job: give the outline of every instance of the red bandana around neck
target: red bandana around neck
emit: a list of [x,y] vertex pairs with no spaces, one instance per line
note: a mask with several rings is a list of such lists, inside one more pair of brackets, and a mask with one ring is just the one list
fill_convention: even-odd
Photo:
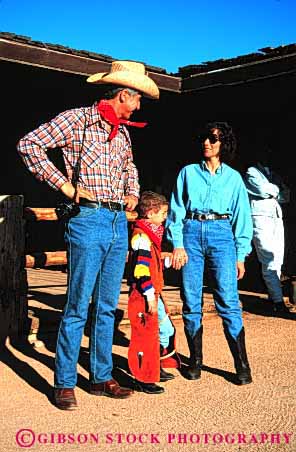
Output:
[[113,126],[110,134],[108,138],[109,142],[110,141],[117,135],[119,125],[124,124],[130,126],[141,127],[141,128],[146,126],[148,124],[145,122],[134,122],[127,120],[118,118],[113,108],[108,101],[105,100],[101,100],[98,104],[97,106],[99,114],[103,117],[103,119],[110,123]]
[[164,230],[164,226],[162,225],[155,225],[151,223],[145,219],[140,219],[135,221],[135,227],[138,227],[148,234],[148,235],[153,242],[154,242],[158,249],[161,249],[161,244],[163,236]]

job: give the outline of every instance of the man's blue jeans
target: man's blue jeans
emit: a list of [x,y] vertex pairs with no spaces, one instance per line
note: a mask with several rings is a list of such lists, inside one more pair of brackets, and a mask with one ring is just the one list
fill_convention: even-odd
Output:
[[68,248],[68,283],[67,300],[59,329],[56,352],[55,373],[55,388],[74,388],[77,381],[77,365],[82,337],[88,314],[89,303],[91,298],[93,303],[90,342],[90,380],[94,383],[100,383],[112,379],[112,349],[115,313],[118,301],[128,247],[127,219],[124,211],[115,212],[104,208],[98,208],[80,207],[80,213],[69,221],[66,227],[65,237]]
[[182,284],[183,316],[185,331],[193,339],[195,335],[202,323],[202,298],[203,280],[205,261],[213,279],[213,295],[216,308],[218,313],[222,319],[224,326],[234,339],[237,338],[243,326],[242,315],[238,294],[237,279],[236,252],[234,240],[231,226],[229,220],[212,220],[206,221],[186,220],[184,224],[183,233],[184,247],[188,255],[188,262],[182,269]]

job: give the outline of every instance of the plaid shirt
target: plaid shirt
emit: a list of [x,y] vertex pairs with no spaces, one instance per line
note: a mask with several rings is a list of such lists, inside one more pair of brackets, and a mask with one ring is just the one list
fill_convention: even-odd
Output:
[[[138,172],[134,164],[129,133],[124,125],[120,125],[117,136],[110,142],[108,138],[111,128],[110,124],[103,120],[99,114],[96,102],[93,106],[73,109],[61,113],[49,122],[41,125],[40,127],[29,133],[19,141],[17,149],[29,170],[41,181],[47,182],[52,188],[59,190],[62,185],[73,177],[73,171],[77,163],[78,157],[81,151],[81,159],[78,186],[85,188],[92,192],[96,200],[122,202],[124,195],[133,195],[139,198]],[[68,178],[61,173],[48,158],[46,151],[53,148],[61,148],[67,172]],[[81,149],[83,136],[83,149]]]

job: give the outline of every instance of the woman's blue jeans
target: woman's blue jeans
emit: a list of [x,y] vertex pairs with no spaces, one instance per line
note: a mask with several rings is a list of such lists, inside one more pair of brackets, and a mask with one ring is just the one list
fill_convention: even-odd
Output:
[[213,280],[212,286],[215,305],[218,313],[222,319],[224,326],[235,340],[237,338],[243,326],[242,315],[238,294],[237,279],[236,252],[234,240],[231,226],[229,220],[210,220],[206,221],[186,220],[184,224],[183,233],[184,247],[188,255],[188,262],[182,269],[182,284],[183,316],[185,331],[193,340],[195,335],[202,323],[202,311],[203,281],[205,262]]
[[80,213],[69,221],[66,227],[65,237],[68,249],[68,282],[67,299],[58,334],[55,367],[55,388],[74,388],[77,381],[77,365],[82,337],[87,319],[90,299],[93,303],[90,340],[90,380],[93,384],[107,381],[112,378],[111,372],[113,367],[112,358],[112,349],[115,314],[120,292],[128,246],[127,219],[124,211],[113,211],[103,208],[80,207]]

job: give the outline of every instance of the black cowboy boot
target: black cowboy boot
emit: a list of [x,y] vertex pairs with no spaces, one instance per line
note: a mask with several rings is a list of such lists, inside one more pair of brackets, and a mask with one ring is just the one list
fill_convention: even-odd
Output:
[[164,382],[174,379],[175,377],[172,373],[166,372],[161,366],[160,368],[160,382]]
[[237,376],[237,384],[242,385],[248,384],[252,382],[251,372],[247,356],[245,341],[245,335],[244,326],[241,330],[236,340],[232,337],[226,328],[224,328],[225,335],[233,357]]
[[146,383],[135,380],[135,386],[136,390],[141,391],[139,392],[144,392],[148,394],[160,394],[164,392],[164,388],[155,384],[156,383]]
[[[176,377],[171,373],[167,372],[163,369],[161,359],[160,362],[160,382],[165,382],[173,379]],[[166,350],[161,344],[160,347],[160,357],[165,356],[167,352],[167,348]]]
[[202,342],[203,326],[200,327],[193,338],[190,336],[186,330],[185,331],[186,336],[190,353],[190,361],[189,366],[186,371],[186,378],[190,380],[195,380],[201,378],[202,355]]

